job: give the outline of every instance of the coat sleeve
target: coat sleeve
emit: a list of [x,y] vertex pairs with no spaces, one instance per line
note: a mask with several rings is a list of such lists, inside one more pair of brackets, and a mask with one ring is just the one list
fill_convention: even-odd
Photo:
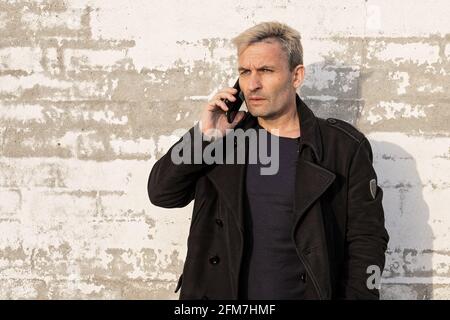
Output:
[[373,156],[370,144],[367,138],[363,138],[351,162],[349,170],[348,193],[348,205],[345,248],[344,275],[341,284],[341,293],[343,299],[379,299],[379,291],[377,287],[367,285],[369,277],[374,273],[368,270],[378,269],[380,278],[383,271],[385,262],[385,253],[389,239],[384,223],[384,211],[382,205],[383,190],[377,185],[377,176],[372,164]]
[[[194,126],[170,148],[167,153],[156,162],[152,168],[149,176],[147,188],[149,197],[152,204],[166,208],[170,208],[183,207],[187,205],[194,199],[196,183],[198,179],[209,165],[204,163],[201,157],[201,163],[195,163],[194,153],[202,154],[205,147],[213,142],[205,141],[199,128],[199,122]],[[184,156],[184,151],[188,151],[190,160],[175,164],[172,158],[172,155]],[[201,137],[201,148],[195,147],[193,142],[196,141],[195,137]]]

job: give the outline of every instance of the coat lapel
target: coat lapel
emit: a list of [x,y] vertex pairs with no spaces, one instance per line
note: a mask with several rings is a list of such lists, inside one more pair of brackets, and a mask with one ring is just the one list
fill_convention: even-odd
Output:
[[295,193],[294,202],[294,230],[300,222],[303,215],[310,207],[327,189],[331,185],[335,178],[335,174],[328,170],[323,168],[312,162],[300,157],[297,164]]

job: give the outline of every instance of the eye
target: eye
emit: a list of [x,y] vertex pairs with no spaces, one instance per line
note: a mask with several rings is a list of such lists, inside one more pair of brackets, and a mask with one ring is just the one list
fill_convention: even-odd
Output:
[[241,75],[246,74],[250,71],[247,70],[245,70],[240,73]]
[[272,72],[272,70],[265,68],[262,70],[265,72]]

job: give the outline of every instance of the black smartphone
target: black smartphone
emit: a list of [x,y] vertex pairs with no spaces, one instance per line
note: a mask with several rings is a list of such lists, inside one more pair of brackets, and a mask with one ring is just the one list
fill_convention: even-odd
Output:
[[239,77],[238,79],[234,85],[233,88],[237,89],[237,93],[233,96],[237,99],[234,101],[230,101],[227,99],[223,100],[229,109],[226,112],[227,121],[231,123],[233,122],[244,100],[244,97],[239,85]]

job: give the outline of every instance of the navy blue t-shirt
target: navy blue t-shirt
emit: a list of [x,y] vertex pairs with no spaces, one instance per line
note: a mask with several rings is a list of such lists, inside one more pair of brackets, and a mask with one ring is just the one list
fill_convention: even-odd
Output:
[[[269,167],[270,164],[262,165],[260,160],[255,164],[247,164],[246,177],[245,246],[240,282],[240,299],[302,299],[304,288],[304,284],[301,279],[304,268],[297,254],[292,236],[292,230],[294,223],[293,215],[294,195],[298,142],[297,138],[279,137],[279,169],[275,175],[261,175],[260,167]],[[275,137],[266,130],[268,138],[267,146],[270,154],[271,139]],[[258,125],[258,130],[263,128]]]

